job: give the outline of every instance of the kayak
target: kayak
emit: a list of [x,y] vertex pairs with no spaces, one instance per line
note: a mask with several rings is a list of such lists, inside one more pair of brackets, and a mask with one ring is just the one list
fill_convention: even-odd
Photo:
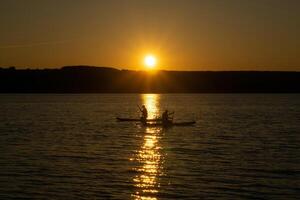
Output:
[[[126,118],[116,117],[117,120],[121,122],[123,121],[123,122],[127,121],[138,122],[142,122],[141,118]],[[152,119],[147,119],[148,122],[157,122],[162,120],[159,118],[154,118]]]
[[141,122],[143,126],[150,127],[165,127],[182,126],[191,126],[195,124],[196,122],[197,121],[192,121],[174,122],[170,122],[166,124],[162,122],[161,118],[159,118],[147,119],[147,123],[143,123],[143,121],[139,118],[126,118],[116,117],[117,121],[122,122]]
[[164,124],[160,122],[149,123],[143,124],[144,126],[151,127],[166,127],[181,126],[191,126],[195,124],[197,122],[195,121],[187,121],[185,122],[173,122],[165,124]]

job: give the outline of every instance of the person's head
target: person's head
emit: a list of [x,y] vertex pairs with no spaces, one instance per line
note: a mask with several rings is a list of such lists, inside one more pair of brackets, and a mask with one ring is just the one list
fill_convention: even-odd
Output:
[[168,113],[168,110],[166,108],[165,113]]
[[145,108],[145,105],[142,105],[142,108]]

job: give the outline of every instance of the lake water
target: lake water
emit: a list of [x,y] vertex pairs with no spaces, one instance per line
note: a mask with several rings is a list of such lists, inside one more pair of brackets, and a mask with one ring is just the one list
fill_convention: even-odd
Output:
[[[0,102],[0,199],[129,199],[296,199],[300,198],[300,94],[68,94],[64,95],[48,94],[1,94]],[[196,125],[188,127],[175,127],[164,129],[158,127],[146,128],[135,122],[117,122],[114,117],[139,117],[138,105],[143,104],[148,108],[150,117],[158,116],[165,108],[175,112],[175,121],[197,120]]]

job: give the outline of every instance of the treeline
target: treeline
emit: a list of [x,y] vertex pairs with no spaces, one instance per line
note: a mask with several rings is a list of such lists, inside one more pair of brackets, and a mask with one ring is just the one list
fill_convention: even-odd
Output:
[[151,73],[142,71],[120,70],[104,67],[74,66],[69,66],[58,69],[16,69],[12,67],[8,68],[0,68],[0,92],[3,93],[300,93],[300,72],[272,72],[250,71],[221,71],[217,72],[203,71],[159,71]]

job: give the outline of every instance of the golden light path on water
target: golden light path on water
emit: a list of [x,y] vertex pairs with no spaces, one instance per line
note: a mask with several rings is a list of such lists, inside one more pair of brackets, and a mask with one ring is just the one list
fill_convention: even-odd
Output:
[[[160,141],[161,135],[161,129],[153,127],[149,128],[146,128],[143,138],[143,144],[134,159],[140,164],[136,170],[138,174],[134,178],[133,180],[136,190],[134,194],[132,194],[133,198],[137,200],[141,199],[146,200],[155,200],[157,199],[156,195],[159,191],[160,184],[159,181],[159,177],[162,173],[162,169],[163,157],[160,151],[161,151]],[[157,117],[155,116],[159,114],[159,100],[160,96],[157,94],[143,94],[141,97],[144,104],[148,110],[148,117],[151,118]]]

